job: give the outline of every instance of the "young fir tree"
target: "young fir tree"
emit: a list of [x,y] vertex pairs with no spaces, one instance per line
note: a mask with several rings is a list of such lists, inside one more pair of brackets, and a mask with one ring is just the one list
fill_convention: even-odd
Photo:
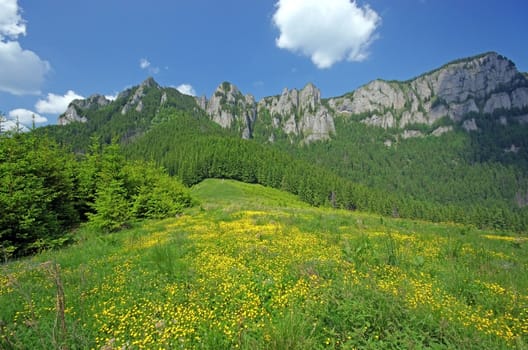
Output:
[[96,185],[95,200],[91,205],[96,213],[88,213],[88,217],[93,225],[107,232],[114,232],[126,226],[131,217],[131,206],[129,200],[130,199],[125,185],[126,179],[126,174],[122,171],[125,164],[125,159],[120,153],[118,145],[114,143],[104,149],[101,158],[100,171],[96,179]]

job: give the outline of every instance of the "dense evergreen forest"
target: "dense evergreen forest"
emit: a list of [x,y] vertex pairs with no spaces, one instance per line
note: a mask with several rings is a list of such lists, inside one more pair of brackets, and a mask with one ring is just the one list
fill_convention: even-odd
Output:
[[[521,230],[525,229],[528,221],[526,210],[504,203],[509,193],[504,194],[501,188],[487,194],[494,183],[490,183],[489,173],[504,178],[506,188],[512,188],[511,181],[523,181],[522,174],[513,167],[481,164],[475,167],[463,162],[457,169],[447,162],[457,162],[458,157],[452,158],[452,150],[459,146],[462,153],[465,140],[459,132],[446,136],[454,139],[430,138],[431,151],[425,153],[423,140],[407,140],[403,147],[387,149],[383,144],[366,140],[380,137],[378,129],[351,123],[351,127],[357,135],[356,145],[340,145],[339,139],[307,146],[262,144],[252,140],[243,140],[220,128],[206,118],[194,118],[172,111],[172,119],[155,127],[126,147],[126,153],[130,158],[149,159],[168,169],[170,173],[178,177],[187,185],[193,185],[206,178],[229,178],[279,188],[298,195],[305,201],[313,205],[329,205],[342,208],[365,210],[385,215],[441,221],[452,221],[473,224],[477,226]],[[448,143],[453,144],[443,153],[439,153],[433,143],[441,145]],[[412,164],[399,173],[394,172],[401,163]],[[472,183],[482,175],[485,181]],[[438,168],[438,178],[433,177]]]
[[[340,131],[333,140],[297,147],[288,142],[280,142],[280,147],[295,157],[319,165],[353,181],[387,192],[408,196],[417,200],[436,203],[440,205],[454,204],[463,207],[477,206],[515,211],[524,205],[523,199],[528,191],[527,162],[522,153],[504,152],[511,144],[524,146],[525,141],[521,136],[528,134],[528,128],[519,126],[511,129],[511,134],[504,133],[507,129],[494,127],[496,123],[485,124],[487,120],[479,121],[480,132],[470,134],[462,130],[446,133],[439,137],[431,136],[420,138],[400,139],[394,136],[398,131],[370,127],[346,118],[336,118],[336,129]],[[383,143],[387,140],[391,141],[390,147]]]
[[126,226],[134,219],[157,218],[174,215],[191,204],[191,199],[183,185],[154,165],[139,161],[133,162],[126,161],[117,144],[103,146],[95,137],[85,155],[76,155],[60,146],[52,139],[32,131],[27,133],[11,132],[0,134],[0,254],[3,261],[16,257],[60,246],[72,239],[71,231],[81,223],[86,221],[99,230],[111,232]]

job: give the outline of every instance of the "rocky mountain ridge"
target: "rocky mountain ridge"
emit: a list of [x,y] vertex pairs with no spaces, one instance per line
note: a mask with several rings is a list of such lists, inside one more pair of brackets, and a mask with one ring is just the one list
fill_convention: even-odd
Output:
[[379,127],[404,129],[410,124],[421,124],[432,125],[445,116],[455,123],[462,122],[462,126],[468,131],[476,130],[474,119],[465,119],[472,114],[497,114],[502,123],[513,118],[523,123],[528,117],[528,81],[524,75],[518,72],[513,62],[495,53],[489,53],[468,59],[456,61],[434,71],[405,82],[392,82],[376,80],[342,97],[330,99],[329,103],[338,115],[349,114],[369,114],[362,122]]
[[[528,74],[519,72],[512,61],[494,52],[490,52],[478,56],[454,61],[406,82],[375,80],[345,95],[323,100],[319,89],[310,83],[301,89],[284,89],[280,95],[266,97],[257,102],[251,94],[244,94],[233,84],[227,82],[221,83],[209,99],[203,97],[195,98],[196,108],[202,109],[212,120],[224,128],[231,129],[245,139],[253,138],[273,142],[279,137],[287,138],[292,142],[306,143],[329,139],[340,131],[335,129],[335,118],[354,118],[367,125],[389,129],[402,138],[427,136],[439,136],[459,126],[469,132],[479,130],[479,116],[491,115],[502,125],[517,123],[528,123]],[[167,93],[173,88],[162,88],[151,77],[140,85],[122,92],[113,103],[101,95],[94,95],[84,100],[74,100],[59,120],[60,125],[87,121],[86,111],[100,108],[119,101],[122,105],[120,112],[123,116],[132,111],[140,113],[144,110],[144,100],[149,91],[156,90],[158,109],[167,102]],[[429,131],[425,133],[418,125],[429,127]]]
[[[479,130],[477,119],[479,115],[493,115],[501,125],[528,122],[528,81],[526,73],[520,73],[512,61],[494,52],[477,56],[454,61],[416,78],[404,82],[375,80],[343,96],[328,99],[326,104],[322,102],[320,91],[311,83],[300,89],[284,89],[281,95],[264,98],[255,105],[253,97],[241,104],[243,94],[232,84],[224,83],[216,90],[209,103],[203,98],[208,107],[206,111],[212,119],[224,127],[229,127],[238,120],[243,137],[251,138],[258,124],[269,133],[268,140],[273,141],[278,132],[309,142],[328,139],[336,132],[334,119],[339,117],[360,116],[360,122],[376,127],[393,129],[402,139],[425,136],[424,132],[416,129],[416,125],[433,127],[428,135],[439,136],[454,129],[457,125],[469,132]],[[221,94],[226,98],[217,100]]]

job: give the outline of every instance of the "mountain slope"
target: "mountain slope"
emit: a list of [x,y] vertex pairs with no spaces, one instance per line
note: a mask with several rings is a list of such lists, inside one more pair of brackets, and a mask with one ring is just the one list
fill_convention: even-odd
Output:
[[375,81],[341,97],[322,99],[320,91],[311,83],[300,89],[286,89],[280,94],[257,101],[228,82],[221,83],[210,99],[185,96],[173,89],[161,87],[151,79],[120,94],[114,102],[98,96],[72,103],[68,112],[60,118],[64,125],[48,128],[47,132],[79,151],[88,145],[90,136],[100,136],[105,143],[116,137],[127,148],[129,156],[155,160],[189,185],[209,176],[233,178],[286,189],[315,205],[327,204],[373,211],[384,214],[439,220],[471,222],[477,225],[521,229],[528,227],[528,131],[528,82],[512,62],[496,53],[485,54],[455,61],[406,82]]
[[198,117],[205,115],[204,111],[199,107],[193,97],[182,94],[174,88],[163,88],[156,83],[153,78],[148,78],[139,85],[121,92],[113,102],[103,96],[96,94],[86,99],[73,101],[69,106],[66,112],[57,118],[59,125],[43,128],[38,132],[47,132],[56,138],[59,142],[69,145],[77,152],[84,152],[90,143],[90,137],[97,136],[107,144],[114,138],[123,143],[129,143],[153,126],[170,118],[173,112]]

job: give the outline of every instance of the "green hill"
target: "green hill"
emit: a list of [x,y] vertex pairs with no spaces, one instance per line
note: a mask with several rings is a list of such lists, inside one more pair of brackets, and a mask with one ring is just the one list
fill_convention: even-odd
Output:
[[528,280],[526,274],[528,259],[526,238],[462,226],[383,218],[365,213],[309,207],[290,194],[269,188],[227,180],[207,180],[192,187],[191,194],[202,203],[174,218],[137,223],[130,229],[109,235],[83,229],[76,233],[77,242],[68,248],[42,253],[31,258],[0,265],[0,349],[92,348],[102,349],[139,348],[234,349],[348,349],[352,348],[381,349],[407,348],[522,349],[528,345]]
[[[528,231],[528,159],[527,126],[523,121],[525,107],[508,110],[494,107],[505,93],[514,105],[524,105],[525,80],[510,61],[493,53],[451,63],[412,81],[417,81],[444,71],[450,77],[459,65],[469,79],[473,79],[472,66],[479,67],[479,74],[490,74],[487,65],[494,61],[503,68],[500,79],[514,77],[508,86],[495,81],[489,82],[497,85],[495,91],[474,101],[469,92],[460,94],[472,100],[443,106],[419,94],[428,84],[412,87],[410,82],[390,82],[376,81],[340,98],[320,99],[320,92],[310,83],[301,90],[285,90],[283,94],[262,99],[258,104],[251,95],[243,95],[233,84],[223,83],[209,100],[180,94],[176,89],[160,87],[152,78],[121,93],[115,101],[106,100],[103,96],[95,95],[85,100],[74,101],[59,119],[63,125],[36,129],[36,134],[47,134],[82,158],[95,136],[105,144],[115,140],[123,147],[128,159],[152,161],[189,186],[208,178],[228,178],[286,190],[312,205],[370,211],[381,215],[470,224],[478,227]],[[378,87],[398,102],[399,93],[411,98],[396,110],[389,106],[359,113],[357,107],[388,103],[376,93]],[[420,116],[425,105],[429,111],[446,109],[457,116],[444,116],[424,122]],[[404,115],[409,117],[404,127],[393,124]],[[486,105],[494,113],[483,113]],[[251,139],[242,140],[241,135]]]

